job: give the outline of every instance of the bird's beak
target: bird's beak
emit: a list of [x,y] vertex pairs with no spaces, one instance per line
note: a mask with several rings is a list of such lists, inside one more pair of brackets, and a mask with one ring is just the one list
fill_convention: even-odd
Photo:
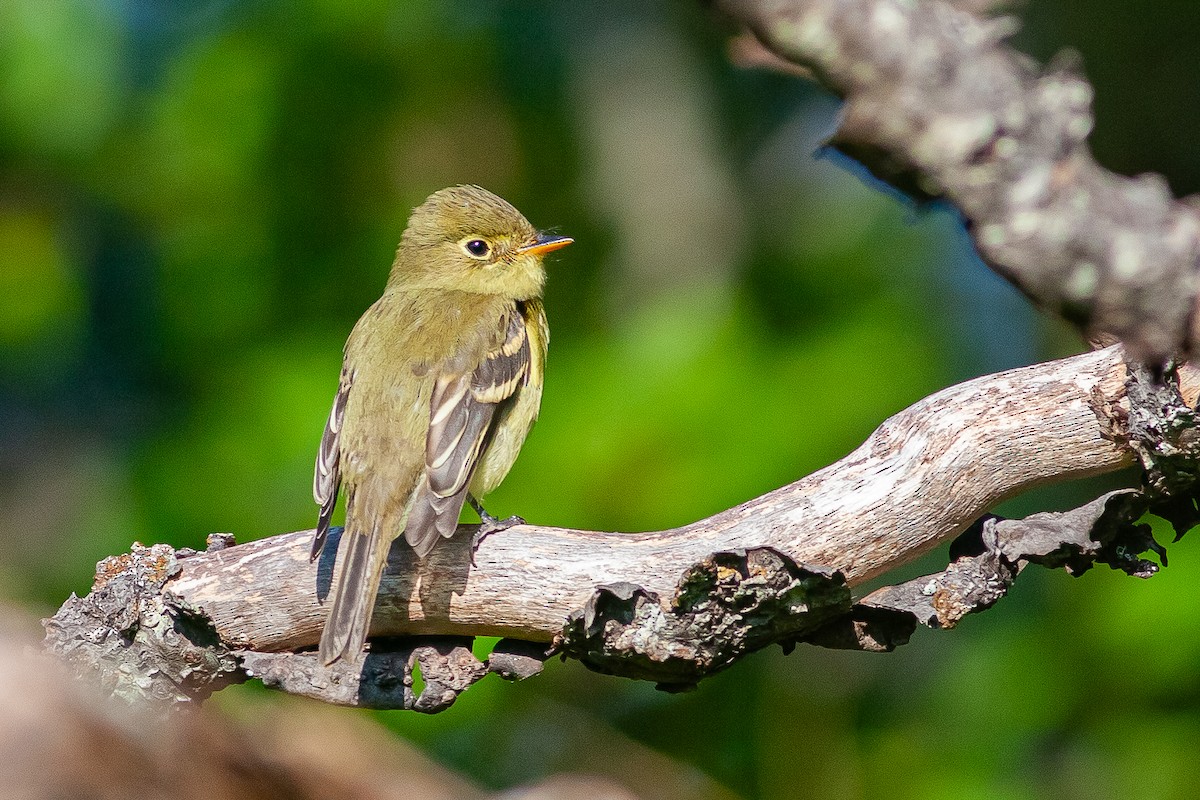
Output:
[[525,255],[536,255],[541,256],[559,249],[573,243],[574,239],[564,236],[556,236],[539,233],[537,237],[532,243],[522,247],[517,250],[518,254]]

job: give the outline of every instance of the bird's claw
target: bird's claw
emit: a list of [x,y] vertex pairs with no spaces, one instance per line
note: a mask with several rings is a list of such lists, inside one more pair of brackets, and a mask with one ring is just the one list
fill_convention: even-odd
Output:
[[472,538],[471,549],[471,563],[475,566],[475,553],[482,540],[488,536],[515,526],[525,524],[525,519],[519,516],[514,515],[502,520],[488,514],[481,514],[481,523]]

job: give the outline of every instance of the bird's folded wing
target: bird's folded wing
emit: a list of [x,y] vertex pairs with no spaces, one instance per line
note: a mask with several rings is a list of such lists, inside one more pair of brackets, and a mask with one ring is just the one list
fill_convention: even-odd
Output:
[[320,507],[319,519],[310,557],[314,559],[320,555],[329,532],[330,522],[336,504],[340,483],[340,470],[339,465],[340,453],[339,442],[347,400],[354,376],[343,369],[338,390],[320,444],[315,466],[313,492],[315,501]]
[[499,406],[510,399],[529,378],[531,348],[523,316],[515,308],[501,319],[496,344],[471,371],[446,369],[436,380],[432,394],[430,426],[426,442],[426,474],[414,497],[406,525],[405,538],[421,558],[425,557],[440,537],[450,537],[454,532],[473,471],[490,438],[492,424]]

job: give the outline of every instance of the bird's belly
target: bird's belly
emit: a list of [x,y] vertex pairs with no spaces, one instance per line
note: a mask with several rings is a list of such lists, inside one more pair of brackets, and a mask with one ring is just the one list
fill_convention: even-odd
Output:
[[470,484],[469,491],[476,498],[484,497],[497,487],[507,475],[514,463],[529,430],[530,424],[519,426],[511,423],[511,416],[508,424],[502,424],[496,429],[489,447],[481,456]]

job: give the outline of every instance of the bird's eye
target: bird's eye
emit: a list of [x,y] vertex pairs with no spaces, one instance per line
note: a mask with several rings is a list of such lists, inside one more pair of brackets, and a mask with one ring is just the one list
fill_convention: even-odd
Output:
[[485,257],[489,254],[491,249],[489,243],[482,239],[470,239],[464,243],[463,247],[472,257],[479,258]]

